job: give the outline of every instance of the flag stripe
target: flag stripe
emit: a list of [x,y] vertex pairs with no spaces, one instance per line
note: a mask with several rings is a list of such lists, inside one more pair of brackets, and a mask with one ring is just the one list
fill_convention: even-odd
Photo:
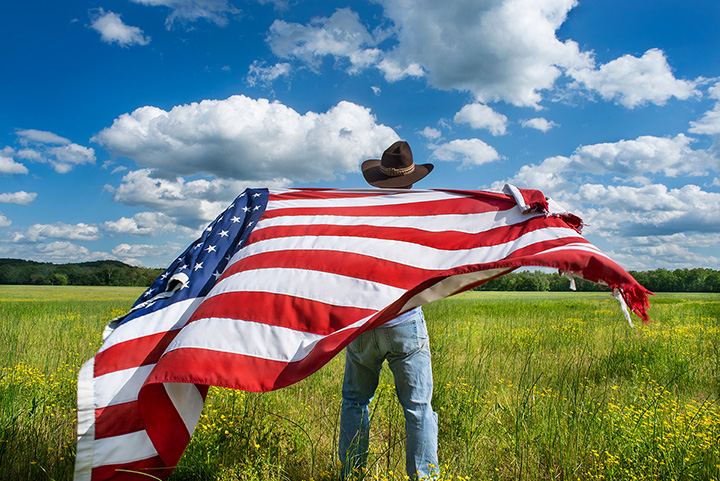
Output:
[[[95,432],[95,439],[107,438],[145,430],[139,415],[137,400],[128,402],[115,404],[102,408],[96,409]],[[125,421],[121,423],[117,422],[118,418]]]
[[248,321],[269,324],[319,335],[326,335],[347,326],[348,320],[368,317],[376,312],[372,309],[363,309],[355,307],[338,306],[295,296],[258,292],[239,291],[220,294],[209,298],[196,310],[190,322],[204,318],[227,317],[234,319],[243,319]]

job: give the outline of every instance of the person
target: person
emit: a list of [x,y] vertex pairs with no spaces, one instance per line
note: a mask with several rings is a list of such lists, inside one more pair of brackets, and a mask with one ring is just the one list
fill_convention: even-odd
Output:
[[[432,368],[428,334],[422,309],[417,307],[401,314],[375,329],[361,334],[346,347],[346,362],[343,382],[339,442],[339,456],[342,467],[342,480],[357,477],[366,469],[369,445],[369,404],[374,397],[383,363],[386,359],[394,378],[396,394],[404,412],[405,424],[406,472],[411,480],[427,478],[438,469],[437,438],[438,428],[437,415],[431,406],[433,387]],[[413,161],[411,150],[407,142],[399,141],[388,148],[379,159],[366,160],[362,166],[363,175],[369,184],[381,188],[409,188],[432,171],[433,164],[416,165]]]

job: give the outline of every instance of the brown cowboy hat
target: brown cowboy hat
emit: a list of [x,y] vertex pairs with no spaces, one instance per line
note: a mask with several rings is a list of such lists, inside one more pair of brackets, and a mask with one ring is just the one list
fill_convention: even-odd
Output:
[[424,164],[420,165],[414,164],[411,150],[409,144],[404,141],[397,141],[387,149],[385,151],[380,159],[374,159],[366,160],[362,165],[363,176],[370,185],[381,188],[402,188],[410,186],[423,178],[431,172],[434,168],[433,164]]

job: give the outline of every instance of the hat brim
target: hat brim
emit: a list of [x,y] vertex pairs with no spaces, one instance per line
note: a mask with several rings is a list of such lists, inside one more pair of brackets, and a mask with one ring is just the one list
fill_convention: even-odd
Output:
[[381,161],[378,159],[370,159],[362,163],[362,172],[365,179],[370,185],[380,188],[401,188],[409,186],[419,181],[429,174],[434,168],[434,164],[415,164],[415,168],[411,173],[399,176],[392,177],[385,174],[380,170],[380,165]]

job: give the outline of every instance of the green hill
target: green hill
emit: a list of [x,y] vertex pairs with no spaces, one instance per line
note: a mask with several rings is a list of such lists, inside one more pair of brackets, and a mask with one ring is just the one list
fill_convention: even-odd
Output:
[[77,263],[60,264],[46,263],[17,259],[0,258],[0,284],[27,285],[86,285],[109,286],[148,286],[164,271],[162,269],[131,266],[120,261],[106,260]]

